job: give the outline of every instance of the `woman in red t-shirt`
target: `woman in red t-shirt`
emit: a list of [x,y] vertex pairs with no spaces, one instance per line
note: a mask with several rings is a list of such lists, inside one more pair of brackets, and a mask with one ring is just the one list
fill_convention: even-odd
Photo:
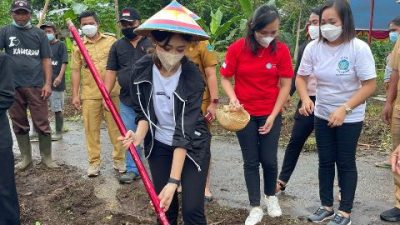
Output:
[[[262,221],[263,211],[260,205],[260,183],[259,164],[263,166],[265,200],[268,210],[268,214],[272,217],[276,217],[282,214],[275,191],[277,176],[277,152],[281,126],[281,110],[289,94],[293,72],[291,57],[288,47],[277,39],[280,22],[278,11],[274,7],[263,5],[256,10],[252,19],[249,23],[246,37],[238,40],[229,46],[224,63],[220,72],[222,76],[221,83],[230,100],[230,104],[236,107],[242,107],[250,113],[251,117],[249,124],[242,130],[236,133],[242,150],[245,177],[250,203],[252,207],[244,225],[252,225]],[[233,87],[231,80],[234,76],[235,86]]]

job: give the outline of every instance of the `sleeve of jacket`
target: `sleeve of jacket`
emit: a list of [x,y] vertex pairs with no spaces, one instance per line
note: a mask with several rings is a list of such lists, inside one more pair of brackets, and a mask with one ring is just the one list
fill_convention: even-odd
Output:
[[8,64],[8,57],[6,54],[0,53],[0,111],[4,111],[8,109],[13,104],[14,98],[14,93],[13,76],[7,64]]
[[[143,93],[141,93],[139,89],[140,87],[139,85],[135,84],[134,85],[135,77],[136,77],[135,74],[137,74],[139,72],[134,65],[131,73],[130,76],[129,88],[130,92],[130,98],[132,103],[132,107],[134,110],[136,114],[135,123],[138,124],[140,120],[146,120],[147,122],[147,119],[142,110],[141,104],[143,107],[144,103],[143,100],[145,100],[143,97]],[[137,94],[140,93],[142,94]]]

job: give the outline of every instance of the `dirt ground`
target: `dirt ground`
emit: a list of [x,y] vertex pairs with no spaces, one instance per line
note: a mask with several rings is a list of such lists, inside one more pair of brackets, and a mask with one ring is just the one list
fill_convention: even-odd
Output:
[[[146,193],[140,180],[130,185],[121,185],[118,190],[116,196],[119,206],[118,212],[109,211],[104,205],[104,201],[96,197],[95,187],[103,182],[103,177],[92,179],[88,179],[82,176],[82,172],[75,168],[70,166],[62,165],[61,168],[54,170],[47,169],[40,165],[37,165],[25,171],[16,173],[16,179],[21,209],[21,218],[22,224],[59,225],[84,225],[88,224],[99,225],[105,224],[110,225],[142,225],[155,224],[155,215],[152,210]],[[247,210],[243,209],[236,209],[220,206],[214,202],[206,205],[207,211],[208,224],[213,225],[225,225],[242,224],[247,215]],[[273,219],[266,216],[261,224],[268,225],[308,224],[303,220],[284,217],[277,219]]]

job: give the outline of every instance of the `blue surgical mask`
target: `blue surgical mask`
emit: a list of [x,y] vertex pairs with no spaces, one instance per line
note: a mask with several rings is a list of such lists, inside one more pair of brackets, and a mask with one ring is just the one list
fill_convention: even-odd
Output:
[[395,43],[398,39],[398,33],[395,31],[391,31],[389,34],[389,38],[390,42]]
[[55,39],[55,35],[53,34],[47,34],[47,37],[50,42],[54,40]]
[[32,26],[30,21],[29,21],[23,26],[18,25],[14,19],[12,23],[15,27],[22,29],[30,29]]

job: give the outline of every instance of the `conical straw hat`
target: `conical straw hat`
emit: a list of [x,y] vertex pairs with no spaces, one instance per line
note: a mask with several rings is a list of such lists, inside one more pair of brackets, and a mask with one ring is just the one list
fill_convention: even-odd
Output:
[[196,23],[194,19],[198,19],[199,17],[176,1],[175,0],[147,20],[134,31],[140,35],[148,36],[150,32],[154,30],[167,31],[175,33],[180,33],[185,34],[192,35],[194,40],[206,40],[210,38],[205,31]]

